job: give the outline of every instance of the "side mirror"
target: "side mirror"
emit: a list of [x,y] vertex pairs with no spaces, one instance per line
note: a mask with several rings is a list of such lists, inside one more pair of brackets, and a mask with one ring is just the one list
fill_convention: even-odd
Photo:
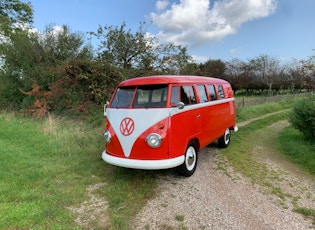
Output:
[[186,105],[182,102],[178,102],[180,103],[176,103],[178,104],[176,105],[178,109],[183,109],[185,106]]
[[104,115],[106,118],[106,111],[108,104],[109,106],[109,101],[107,101],[104,105]]

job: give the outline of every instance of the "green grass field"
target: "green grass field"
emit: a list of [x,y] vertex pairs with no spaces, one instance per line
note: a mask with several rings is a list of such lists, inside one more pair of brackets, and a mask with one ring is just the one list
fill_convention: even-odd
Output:
[[97,178],[91,176],[95,173],[98,173],[97,168],[101,166],[99,155],[101,149],[99,137],[88,130],[84,130],[80,123],[58,120],[50,118],[42,122],[37,122],[29,119],[17,117],[11,114],[2,114],[0,116],[0,166],[1,170],[0,177],[0,201],[1,205],[0,214],[0,229],[29,229],[33,228],[40,229],[55,228],[66,229],[75,228],[76,225],[67,208],[68,207],[84,200],[86,195],[85,192],[87,185],[97,182]]
[[[85,122],[49,117],[41,121],[36,121],[28,118],[24,118],[3,112],[0,116],[0,208],[0,229],[81,229],[74,221],[76,216],[68,208],[78,206],[87,199],[87,186],[103,182],[104,186],[97,190],[98,194],[108,200],[108,210],[104,210],[104,215],[108,215],[111,221],[112,229],[126,229],[127,223],[146,200],[154,195],[155,181],[155,173],[146,171],[125,169],[108,165],[100,158],[103,150],[103,125],[101,120],[98,126],[92,125]],[[93,228],[97,229],[98,225],[96,222]]]
[[315,176],[315,140],[307,140],[300,131],[296,130],[291,126],[286,128],[280,133],[279,138],[280,146],[280,150],[282,154],[286,156],[288,160],[300,166],[304,170],[311,175]]

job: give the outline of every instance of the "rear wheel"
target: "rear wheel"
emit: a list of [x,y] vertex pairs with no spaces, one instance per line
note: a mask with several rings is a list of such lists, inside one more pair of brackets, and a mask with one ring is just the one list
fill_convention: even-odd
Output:
[[229,146],[231,136],[231,132],[229,128],[227,128],[223,136],[218,139],[219,146],[222,148],[225,148]]
[[194,144],[192,143],[190,143],[187,148],[185,154],[185,160],[183,164],[179,166],[179,173],[182,175],[187,177],[191,176],[195,172],[197,165],[198,156],[196,148]]

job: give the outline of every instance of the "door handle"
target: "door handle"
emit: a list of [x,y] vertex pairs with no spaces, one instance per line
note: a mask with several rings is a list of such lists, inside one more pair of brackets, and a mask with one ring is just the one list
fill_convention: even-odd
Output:
[[200,115],[195,116],[198,118],[199,118],[202,116]]

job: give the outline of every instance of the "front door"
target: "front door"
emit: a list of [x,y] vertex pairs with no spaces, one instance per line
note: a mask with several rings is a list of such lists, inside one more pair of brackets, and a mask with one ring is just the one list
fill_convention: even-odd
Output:
[[[170,146],[170,157],[176,157],[184,154],[186,148],[189,141],[200,134],[201,130],[201,118],[200,113],[199,104],[197,104],[194,90],[193,86],[172,86],[172,100],[171,102],[174,107],[170,109],[170,126],[169,130]],[[179,108],[175,106],[180,102],[182,102],[185,104],[184,108]]]

